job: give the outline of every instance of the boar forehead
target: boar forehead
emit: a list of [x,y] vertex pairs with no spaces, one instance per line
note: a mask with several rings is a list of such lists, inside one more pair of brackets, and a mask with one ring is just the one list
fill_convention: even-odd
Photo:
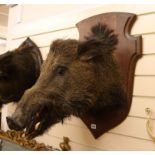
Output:
[[67,40],[57,40],[52,43],[50,47],[50,51],[45,62],[44,63],[42,68],[42,72],[44,72],[44,70],[51,70],[55,65],[55,67],[59,65],[66,66],[66,67],[76,59],[77,57],[78,42],[75,40],[69,39]]
[[59,40],[61,39],[54,41],[51,46],[50,49],[50,53],[53,53],[55,57],[56,56],[69,57],[73,57],[77,54],[77,50],[78,44],[77,40],[70,39],[66,40]]

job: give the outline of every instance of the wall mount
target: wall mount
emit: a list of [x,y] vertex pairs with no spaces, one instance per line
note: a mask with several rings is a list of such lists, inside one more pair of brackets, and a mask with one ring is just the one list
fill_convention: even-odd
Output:
[[102,111],[101,117],[99,118],[98,118],[92,114],[87,114],[81,118],[91,132],[96,139],[104,133],[113,128],[122,122],[127,116],[129,112],[131,106],[133,89],[134,77],[135,68],[137,60],[142,56],[141,43],[141,36],[134,37],[129,34],[133,24],[134,23],[136,19],[136,14],[117,12],[112,12],[110,13],[106,13],[94,16],[86,19],[76,24],[77,27],[79,32],[79,41],[84,41],[86,36],[88,35],[90,31],[92,26],[99,24],[97,23],[105,24],[111,29],[113,29],[115,34],[117,34],[119,42],[116,49],[114,54],[119,66],[124,79],[125,90],[127,93],[128,106],[127,109],[122,108],[115,110],[117,109],[110,108]]

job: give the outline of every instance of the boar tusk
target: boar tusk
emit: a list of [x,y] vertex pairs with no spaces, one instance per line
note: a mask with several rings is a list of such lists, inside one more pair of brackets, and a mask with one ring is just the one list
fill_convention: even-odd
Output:
[[37,124],[36,122],[35,129],[36,131],[39,127],[41,123],[39,121]]

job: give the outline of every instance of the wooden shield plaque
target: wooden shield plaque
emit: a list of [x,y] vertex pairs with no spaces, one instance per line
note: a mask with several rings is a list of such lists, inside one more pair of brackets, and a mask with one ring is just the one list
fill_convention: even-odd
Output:
[[140,36],[136,37],[134,37],[129,34],[133,24],[136,19],[136,15],[135,14],[127,13],[119,13],[114,12],[110,13],[106,13],[94,16],[77,23],[77,25],[79,32],[79,39],[80,41],[84,41],[86,36],[90,33],[91,27],[100,23],[104,25],[106,24],[109,28],[114,30],[114,33],[118,35],[118,38],[119,42],[115,51],[114,55],[117,61],[121,71],[121,73],[124,78],[124,83],[127,94],[128,105],[127,108],[122,108],[118,109],[112,108],[107,109],[109,108],[103,110],[99,118],[90,113],[85,114],[85,116],[81,117],[81,118],[86,125],[89,129],[95,138],[97,138],[109,130],[121,123],[127,116],[129,112],[131,106],[133,89],[134,75],[136,63],[138,59],[142,56],[141,49],[141,38]]

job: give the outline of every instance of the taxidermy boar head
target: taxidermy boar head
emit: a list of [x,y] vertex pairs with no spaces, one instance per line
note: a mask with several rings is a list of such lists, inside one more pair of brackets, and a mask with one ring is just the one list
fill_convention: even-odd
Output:
[[27,38],[19,47],[11,51],[9,51],[1,55],[0,56],[0,106],[9,102],[15,102],[19,101],[25,90],[31,87],[36,81],[40,74],[40,70],[42,62],[43,62],[41,54],[39,49],[33,41],[29,38]]
[[118,41],[116,35],[105,25],[99,24],[91,28],[91,33],[87,36],[85,41],[81,42],[71,39],[66,40],[60,39],[56,40],[51,44],[50,51],[46,60],[43,64],[41,73],[37,81],[33,87],[25,92],[20,101],[12,117],[7,117],[8,124],[11,129],[20,130],[26,128],[27,131],[26,134],[28,138],[32,138],[44,133],[44,131],[55,124],[59,122],[63,122],[64,118],[68,117],[72,115],[79,117],[91,110],[97,115],[98,115],[101,109],[111,106],[118,108],[126,104],[126,94],[124,91],[118,66],[113,55],[113,51],[114,51]]

